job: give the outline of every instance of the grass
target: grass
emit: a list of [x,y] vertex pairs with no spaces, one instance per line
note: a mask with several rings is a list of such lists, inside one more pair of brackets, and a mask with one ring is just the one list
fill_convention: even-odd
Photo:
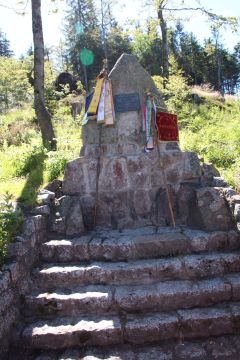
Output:
[[78,156],[80,151],[81,143],[81,127],[79,122],[74,122],[67,107],[60,107],[53,118],[53,122],[58,142],[58,150],[55,152],[48,152],[42,147],[41,136],[40,132],[36,124],[33,110],[29,105],[24,108],[12,110],[5,114],[0,116],[1,129],[0,138],[3,142],[0,142],[0,194],[4,194],[7,191],[14,196],[14,199],[22,202],[27,205],[31,206],[35,204],[38,190],[46,184],[56,178],[62,178],[66,162]]
[[215,93],[213,94],[201,90],[201,97],[204,103],[197,105],[190,103],[183,104],[182,110],[179,116],[180,127],[181,129],[180,134],[181,146],[184,150],[195,151],[207,162],[214,164],[218,169],[223,177],[236,189],[240,191],[240,138],[240,123],[239,119],[240,107],[240,100],[235,97],[226,97],[225,101],[219,99]]

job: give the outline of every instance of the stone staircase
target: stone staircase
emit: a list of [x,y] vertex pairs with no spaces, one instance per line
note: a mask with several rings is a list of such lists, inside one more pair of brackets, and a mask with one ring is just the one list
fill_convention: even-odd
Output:
[[[210,340],[218,345],[220,359],[240,359],[240,353],[236,349],[239,340],[238,335],[240,324],[240,246],[239,235],[234,231],[217,231],[209,233],[181,227],[176,229],[168,228],[147,227],[130,230],[120,230],[99,229],[79,238],[67,239],[56,239],[53,235],[41,248],[42,265],[34,270],[32,276],[32,293],[25,297],[23,312],[24,321],[16,337],[16,347],[11,359],[38,360],[73,359],[147,359],[151,353],[150,359],[219,359],[205,348]],[[231,357],[221,357],[227,350]]]

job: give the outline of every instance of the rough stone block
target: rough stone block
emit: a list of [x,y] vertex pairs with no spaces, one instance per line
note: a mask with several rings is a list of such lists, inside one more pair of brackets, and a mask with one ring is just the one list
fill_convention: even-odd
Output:
[[13,289],[9,289],[1,293],[0,300],[0,315],[1,313],[3,314],[5,313],[7,308],[12,306],[12,303],[14,299],[14,294]]
[[237,222],[239,222],[240,220],[240,204],[236,204],[235,207],[234,212],[234,216]]
[[26,273],[26,266],[24,266],[24,263],[17,261],[13,262],[12,262],[6,265],[4,265],[4,270],[8,270],[10,272],[11,280],[14,284],[15,283],[20,279],[23,278],[23,277]]
[[223,260],[220,255],[190,255],[192,256],[187,256],[183,257],[183,260],[186,273],[189,279],[193,278],[192,279],[208,277],[219,275],[224,273],[225,269],[224,265]]
[[231,244],[230,245],[229,238],[229,234],[225,232],[221,231],[214,231],[216,232],[209,233],[209,241],[207,246],[207,250],[209,251],[227,249],[229,246],[230,250],[234,248],[233,244],[233,240]]
[[233,249],[238,249],[240,246],[240,234],[236,231],[229,231],[228,234],[228,243],[230,248]]
[[240,275],[238,274],[233,274],[229,275],[226,275],[224,278],[230,283],[232,290],[232,300],[235,301],[240,301]]
[[224,198],[217,189],[213,188],[199,188],[196,192],[198,209],[200,213],[202,223],[203,223],[205,230],[209,231],[220,230],[227,231],[225,230],[230,230],[234,228],[232,220],[230,211],[225,202]]
[[38,203],[41,205],[47,205],[51,204],[51,203],[55,197],[55,193],[45,189],[41,189],[37,198]]
[[212,186],[217,187],[227,187],[228,185],[226,181],[225,182],[224,178],[220,177],[215,177],[214,175],[213,180]]
[[[117,344],[122,344],[122,333],[120,321],[117,317],[91,318],[75,317],[73,318],[59,318],[56,320],[47,322],[45,321],[34,323],[25,328],[22,334],[22,340],[26,347],[41,349],[62,349],[82,345],[80,346],[96,345],[103,346]],[[70,320],[71,325],[68,324]]]
[[88,184],[89,183],[87,183],[89,179],[85,177],[86,169],[86,159],[85,157],[81,157],[68,162],[65,168],[65,171],[62,190],[64,194],[68,195],[72,195],[81,194],[83,195],[89,191]]
[[34,234],[36,228],[35,227],[35,223],[33,217],[29,217],[31,218],[28,218],[24,221],[23,226],[23,237],[28,238],[33,234]]
[[0,271],[0,294],[8,288],[10,284],[10,272],[5,270],[6,271]]
[[178,325],[178,320],[177,316],[168,314],[157,314],[150,316],[140,316],[136,317],[132,315],[128,315],[125,326],[125,330],[124,334],[125,336],[125,340],[131,343],[136,344],[143,344],[149,342],[158,341],[171,338],[176,338],[179,336]]
[[183,173],[183,177],[184,181],[195,179],[200,180],[201,173],[201,169],[200,162],[196,153],[191,152],[187,152],[183,154],[185,155],[185,157]]
[[66,235],[71,236],[82,233],[85,231],[84,222],[83,224],[82,209],[79,197],[78,199],[77,197],[71,207],[71,211],[68,215],[66,221]]
[[82,209],[80,199],[78,196],[64,196],[58,200],[58,204],[56,207],[55,218],[54,216],[52,228],[56,231],[70,236],[79,234],[85,231],[84,223],[83,222]]
[[150,192],[147,190],[138,190],[134,192],[133,199],[133,203],[136,214],[140,217],[149,217],[151,212],[152,204]]
[[31,214],[36,215],[42,215],[46,216],[50,215],[50,209],[49,205],[44,205],[36,207],[31,210]]
[[[137,189],[146,189],[151,187],[151,179],[149,175],[149,174],[151,170],[151,161],[147,155],[145,154],[140,155],[142,156],[129,157],[127,161],[127,169],[129,176],[131,184],[131,187]],[[159,184],[159,181],[157,178],[158,182]]]
[[93,229],[94,225],[94,221],[95,205],[95,200],[94,196],[89,195],[85,195],[80,197],[80,201],[82,209],[82,214],[84,225],[87,230],[89,230]]
[[200,360],[207,359],[207,354],[205,350],[201,344],[196,343],[190,344],[192,343],[179,343],[181,344],[177,344],[174,348],[174,350],[178,360]]
[[16,242],[8,244],[8,258],[20,257],[25,256],[28,250],[27,245],[21,242]]
[[[102,157],[101,162],[101,170],[99,178],[99,191],[111,191],[109,192],[115,191],[119,189],[123,191],[129,189],[130,185],[130,181],[127,169],[126,159],[121,157],[115,158],[106,157]],[[96,182],[91,190],[95,191],[96,187]]]
[[199,309],[178,311],[180,318],[180,330],[184,338],[205,337],[209,337],[214,335],[227,334],[233,333],[233,323],[231,317],[230,311],[220,308],[205,308],[207,309]]

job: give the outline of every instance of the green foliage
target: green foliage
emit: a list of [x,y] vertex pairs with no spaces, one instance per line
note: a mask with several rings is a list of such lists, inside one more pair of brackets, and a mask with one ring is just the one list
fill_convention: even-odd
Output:
[[159,76],[153,76],[153,79],[157,87],[164,97],[169,111],[174,112],[181,110],[184,104],[188,100],[190,93],[190,89],[187,83],[187,79],[183,75],[182,70],[178,69],[177,64],[172,56],[170,59],[170,66],[169,77],[167,80]]
[[15,109],[8,112],[7,114],[0,116],[0,148],[4,146],[16,145],[20,145],[24,143],[30,144],[32,138],[34,138],[37,130],[37,127],[35,122],[34,113],[33,109],[29,108],[25,109]]
[[[130,40],[126,32],[119,26],[112,16],[111,5],[111,0],[105,0],[98,4],[91,0],[67,0],[68,9],[65,20],[66,48],[70,65],[74,73],[79,75],[86,88],[101,70],[103,65],[103,60],[107,55],[109,62],[109,71],[120,55],[124,52],[130,52]],[[91,50],[93,58],[89,64],[89,66],[85,66],[80,55],[83,51]],[[97,4],[100,7],[97,9]],[[103,17],[101,20],[102,14],[103,12]]]
[[239,143],[240,131],[239,115],[240,105],[240,100],[225,101],[223,104],[217,105],[210,97],[205,99],[205,103],[199,106],[188,103],[183,106],[183,111],[179,115],[179,121],[181,128],[181,143],[184,150],[194,151],[201,155],[205,160],[214,164],[226,178],[234,188],[240,189],[239,177],[240,171],[239,165],[240,155],[240,147]]
[[6,34],[3,33],[0,28],[0,56],[5,57],[10,57],[14,54],[13,53],[10,48],[10,43],[8,39],[6,38]]
[[0,269],[7,255],[7,246],[13,239],[19,230],[21,225],[23,221],[23,216],[21,210],[14,208],[12,201],[12,195],[7,192],[2,196],[2,200],[0,203]]
[[31,86],[28,80],[28,75],[31,70],[30,68],[30,64],[28,60],[18,60],[13,58],[7,57],[0,57],[0,112],[15,106],[22,106],[24,102],[27,102],[32,99],[33,93]]
[[139,24],[136,24],[134,29],[131,33],[132,39],[131,45],[133,54],[137,56],[138,59],[141,64],[150,74],[155,75],[160,75],[161,73],[162,62],[161,49],[162,44],[159,38],[157,25],[156,21],[152,19],[147,19],[145,26],[139,26]]
[[67,162],[72,159],[71,158],[71,153],[62,150],[55,152],[48,152],[48,156],[46,161],[45,164],[45,168],[47,173],[47,177],[48,181],[51,181],[60,177],[64,172],[65,167]]
[[44,155],[44,151],[40,144],[30,143],[32,144],[23,144],[20,146],[16,146],[12,145],[3,149],[0,153],[1,166],[3,167],[0,178],[3,179],[8,179],[12,177],[18,177],[25,176],[29,173],[31,169],[35,168],[38,164],[38,163]]
[[[58,140],[58,150],[54,152],[49,152],[42,148],[41,135],[39,130],[34,123],[33,110],[29,106],[21,110],[12,110],[1,116],[1,128],[5,130],[2,134],[2,147],[0,144],[0,195],[10,188],[14,196],[27,205],[33,205],[36,203],[37,191],[47,183],[55,178],[62,178],[66,162],[74,158],[79,155],[81,144],[80,134],[81,128],[78,122],[73,121],[70,112],[70,107],[65,105],[62,99],[58,104],[53,120],[54,125]],[[18,124],[21,125],[21,141],[12,138],[13,130]]]

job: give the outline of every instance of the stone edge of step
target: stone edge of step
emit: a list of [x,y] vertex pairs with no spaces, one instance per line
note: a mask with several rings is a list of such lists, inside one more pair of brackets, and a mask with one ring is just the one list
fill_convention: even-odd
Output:
[[138,311],[147,311],[151,310],[158,311],[172,311],[180,308],[184,309],[196,306],[205,307],[225,301],[240,301],[240,274],[227,275],[222,278],[215,278],[192,281],[186,280],[180,280],[160,282],[154,284],[140,285],[126,285],[114,286],[92,285],[73,289],[69,292],[61,289],[46,293],[42,293],[36,292],[25,297],[25,305],[26,309],[25,314],[29,316],[34,313],[43,316],[86,314],[88,312],[92,314],[105,313],[113,313],[117,311],[133,312]]
[[[182,229],[177,231],[173,231],[154,232],[146,233],[146,231],[142,234],[138,232],[135,236],[131,236],[126,233],[118,233],[118,235],[104,234],[98,233],[77,238],[57,240],[52,239],[43,244],[41,248],[41,256],[44,261],[50,261],[54,259],[58,261],[63,261],[99,259],[110,261],[122,260],[152,257],[165,256],[173,254],[180,254],[199,253],[207,251],[219,250],[227,248],[234,249],[240,247],[240,238],[238,233],[233,230],[227,232],[221,231],[216,231],[209,233],[203,231],[187,229]],[[77,253],[75,248],[79,250]]]
[[122,314],[112,317],[103,317],[73,318],[65,317],[52,321],[38,321],[26,327],[20,336],[19,341],[23,341],[26,347],[46,349],[59,349],[71,346],[103,346],[127,343],[134,344],[144,344],[170,339],[188,339],[221,335],[228,334],[232,334],[240,330],[239,319],[240,321],[240,303],[229,303],[224,306],[204,308],[197,308],[185,310],[180,310],[169,313],[149,313],[144,315]]

